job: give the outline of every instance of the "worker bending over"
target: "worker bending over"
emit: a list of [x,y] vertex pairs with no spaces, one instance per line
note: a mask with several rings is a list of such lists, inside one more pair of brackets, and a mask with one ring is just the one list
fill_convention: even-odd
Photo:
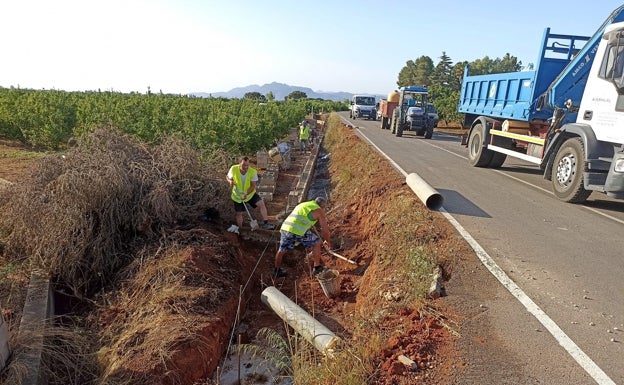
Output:
[[311,230],[318,222],[321,228],[324,246],[329,249],[329,243],[330,235],[326,215],[324,208],[326,203],[326,199],[322,197],[318,197],[310,201],[303,202],[296,206],[280,227],[281,234],[279,248],[275,257],[275,268],[273,273],[273,277],[285,277],[288,273],[281,268],[283,258],[287,251],[293,249],[298,242],[307,248],[312,246],[312,256],[314,264],[313,273],[315,275],[326,269],[321,263],[321,240],[317,234]]

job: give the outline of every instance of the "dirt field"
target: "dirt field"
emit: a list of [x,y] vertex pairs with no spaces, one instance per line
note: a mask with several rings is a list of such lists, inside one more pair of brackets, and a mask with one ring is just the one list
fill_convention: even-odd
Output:
[[[376,260],[376,251],[394,247],[392,237],[376,237],[374,247],[369,243],[372,233],[379,231],[380,215],[392,210],[392,201],[388,201],[388,192],[406,190],[400,177],[386,164],[380,164],[381,170],[366,194],[357,194],[344,201],[333,201],[327,215],[332,229],[332,242],[344,256],[357,261],[357,267],[324,253],[323,259],[328,267],[340,271],[341,294],[332,300],[325,296],[317,280],[309,275],[304,250],[297,250],[286,257],[284,264],[292,275],[273,281],[270,276],[278,233],[255,237],[244,233],[239,237],[224,230],[232,222],[229,217],[214,223],[197,223],[197,229],[202,235],[211,234],[207,247],[193,247],[184,251],[182,259],[185,266],[192,266],[206,274],[215,274],[223,265],[208,266],[202,263],[209,257],[218,254],[229,261],[225,266],[230,269],[240,264],[243,281],[249,276],[250,287],[245,290],[244,316],[240,321],[243,342],[249,342],[261,327],[283,329],[283,321],[259,301],[259,294],[266,286],[273,285],[312,313],[343,339],[366,338],[352,334],[354,315],[376,317],[387,308],[378,289],[394,274],[394,268]],[[461,360],[453,349],[460,317],[438,300],[432,299],[419,309],[407,308],[394,314],[385,314],[378,328],[403,331],[387,341],[379,359],[376,374],[369,384],[438,384],[453,383],[453,375]],[[196,322],[208,341],[214,341],[214,346],[207,351],[213,358],[208,362],[195,362],[191,357],[198,347],[188,343],[186,351],[182,347],[172,360],[179,367],[188,368],[176,377],[184,384],[211,384],[205,376],[216,366],[216,358],[227,345],[232,321],[236,318],[238,298],[234,296],[223,301],[217,319],[198,318]],[[430,239],[444,256],[445,279],[449,277],[458,261],[468,259],[472,252],[456,234],[454,228],[438,213],[430,213],[422,224],[413,228],[416,239]],[[0,143],[0,178],[18,184],[35,162],[30,155],[19,156],[20,149],[5,143]],[[296,182],[299,168],[303,166],[303,157],[295,158],[292,168],[281,173],[274,200],[267,205],[271,220],[277,221],[283,213],[288,193]],[[151,370],[162,373],[162,368],[158,367],[156,347],[141,346],[141,354],[135,361],[136,367],[125,367],[129,371]],[[332,161],[347,164],[362,163],[361,154],[345,150],[341,153],[331,153]],[[102,322],[115,319],[124,311],[112,306],[100,315]],[[397,361],[398,355],[404,355],[415,361],[419,369],[409,370]],[[4,317],[13,318],[17,312],[11,303],[2,302]],[[325,174],[316,177],[330,178],[333,185],[339,183],[341,176],[333,173],[330,166]],[[351,132],[348,140],[355,142],[360,140]],[[157,358],[153,365],[147,364],[149,356]],[[176,383],[167,379],[165,375],[162,383]],[[398,287],[396,293],[410,289]],[[185,237],[199,234],[186,232]],[[233,287],[232,291],[237,292],[240,287]]]

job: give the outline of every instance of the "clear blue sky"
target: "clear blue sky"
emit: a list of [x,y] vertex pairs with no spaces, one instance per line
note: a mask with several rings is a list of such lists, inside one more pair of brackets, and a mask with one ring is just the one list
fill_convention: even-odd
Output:
[[491,58],[502,57],[508,52],[526,64],[535,61],[541,37],[546,26],[556,33],[591,36],[608,15],[623,3],[613,0],[528,0],[511,2],[502,0],[318,0],[36,0],[3,0],[0,6],[0,35],[2,39],[0,65],[0,86],[41,89],[78,90],[105,90],[146,92],[149,86],[153,92],[178,93],[228,91],[235,87],[276,82],[311,88],[316,91],[386,94],[396,86],[397,75],[406,62],[425,55],[437,63],[443,51],[455,62],[476,60],[487,55]]

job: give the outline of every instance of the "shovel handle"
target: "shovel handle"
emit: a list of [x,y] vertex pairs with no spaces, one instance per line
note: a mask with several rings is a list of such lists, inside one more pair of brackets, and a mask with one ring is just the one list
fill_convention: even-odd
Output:
[[325,246],[326,251],[330,254],[336,257],[344,260],[352,264],[357,265],[357,263],[356,262],[341,255],[337,253],[326,247]]

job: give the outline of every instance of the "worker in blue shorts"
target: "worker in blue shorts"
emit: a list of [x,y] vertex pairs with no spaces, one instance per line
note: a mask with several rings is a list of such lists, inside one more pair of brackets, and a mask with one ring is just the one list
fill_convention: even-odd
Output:
[[[280,230],[280,241],[279,248],[275,257],[275,268],[273,273],[273,277],[285,277],[288,273],[281,266],[283,258],[287,251],[293,249],[297,243],[302,245],[307,248],[312,247],[312,257],[314,264],[313,273],[315,276],[326,269],[321,263],[321,240],[326,248],[330,248],[329,242],[330,236],[326,215],[324,208],[326,203],[326,199],[322,197],[318,197],[310,201],[303,202],[296,206],[282,224]],[[318,222],[320,225],[323,239],[322,240],[312,229]]]

